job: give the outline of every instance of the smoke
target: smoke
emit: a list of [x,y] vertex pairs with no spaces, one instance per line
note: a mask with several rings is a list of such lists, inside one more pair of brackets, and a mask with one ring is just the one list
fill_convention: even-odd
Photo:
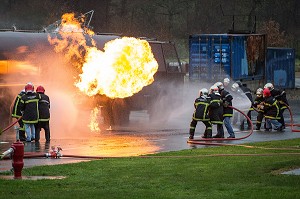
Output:
[[[204,82],[192,82],[186,81],[180,85],[175,85],[171,82],[169,83],[165,83],[160,85],[162,90],[169,91],[158,96],[155,104],[149,112],[153,114],[153,118],[149,117],[149,123],[145,123],[147,128],[164,129],[184,129],[188,134],[188,131],[194,110],[194,103],[195,99],[199,97],[199,90],[203,88],[207,88],[209,90],[214,83]],[[250,109],[251,103],[247,96],[242,93],[233,92],[230,87],[225,89],[233,96],[233,107],[237,108],[245,113]]]
[[[74,81],[73,72],[65,61],[62,55],[55,53],[49,47],[42,49],[37,48],[30,53],[26,52],[22,55],[22,59],[20,61],[20,55],[15,54],[10,56],[10,60],[8,64],[11,70],[19,66],[19,71],[6,75],[4,80],[7,86],[5,91],[7,96],[10,96],[6,98],[7,103],[5,106],[8,110],[10,112],[15,98],[20,91],[23,90],[27,82],[32,82],[35,88],[41,84],[46,90],[45,93],[50,97],[50,115],[51,113],[50,123],[51,139],[72,138],[79,136],[88,135],[87,121],[89,120],[89,112],[82,109],[83,104],[80,93],[74,85]],[[2,117],[11,118],[11,113],[8,114]],[[31,74],[32,68],[37,69],[36,72]],[[41,133],[41,139],[44,135],[43,129]],[[83,102],[88,104],[88,101]]]

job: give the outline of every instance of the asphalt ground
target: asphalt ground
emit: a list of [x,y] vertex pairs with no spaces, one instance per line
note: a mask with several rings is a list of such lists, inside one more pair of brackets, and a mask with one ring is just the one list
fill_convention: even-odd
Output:
[[[134,112],[130,118],[131,125],[128,127],[119,127],[95,133],[79,134],[69,137],[53,138],[49,144],[45,142],[42,133],[40,142],[25,142],[24,147],[25,155],[45,154],[51,151],[51,147],[61,147],[63,158],[24,158],[24,168],[43,165],[66,164],[89,160],[89,156],[101,158],[136,156],[161,152],[174,151],[197,148],[210,147],[205,145],[187,144],[188,137],[190,117],[178,118],[173,118],[175,121],[166,122],[164,126],[146,125],[141,124],[148,124],[149,118],[145,112]],[[266,133],[263,129],[259,131],[254,131],[251,136],[241,140],[227,141],[221,141],[217,143],[230,144],[245,144],[255,142],[300,138],[300,133],[296,132],[292,132],[292,128],[288,127],[282,132],[272,131]],[[9,149],[16,140],[14,129],[9,130],[0,136],[0,151],[1,153]],[[300,108],[298,100],[293,100],[289,102],[293,115],[294,123],[300,123]],[[12,166],[12,161],[8,159],[0,161],[0,172],[11,170]],[[196,128],[195,139],[200,139],[205,126],[199,123]],[[237,127],[233,127],[237,137],[243,137],[249,134],[249,131],[240,131]],[[286,124],[290,123],[290,118],[289,111],[285,111],[284,115],[286,119]],[[254,111],[251,118],[255,123],[256,114]],[[213,132],[216,133],[216,126],[213,126]],[[225,136],[229,136],[228,135],[225,129]],[[177,117],[183,117],[182,115]],[[184,123],[179,122],[180,120]]]
[[[41,133],[41,142],[36,142],[24,143],[24,149],[25,155],[37,155],[49,153],[52,147],[61,147],[63,157],[59,158],[24,158],[24,168],[32,167],[42,165],[49,165],[73,163],[90,160],[89,156],[108,158],[113,157],[136,156],[155,153],[207,147],[211,147],[205,145],[187,144],[190,119],[190,114],[181,114],[177,117],[172,118],[171,121],[164,123],[164,125],[157,125],[149,124],[149,116],[143,111],[132,112],[130,119],[131,126],[127,127],[116,127],[108,130],[102,129],[101,132],[93,133],[88,133],[77,130],[73,136],[67,137],[61,136],[61,132],[54,132],[50,143],[45,142]],[[216,143],[229,144],[236,144],[240,145],[255,142],[300,138],[300,132],[292,132],[292,128],[287,126],[284,132],[280,132],[274,131],[270,132],[260,131],[255,131],[246,139],[230,141],[222,141]],[[295,89],[286,90],[295,124],[300,124],[300,73],[296,73],[295,85]],[[12,143],[16,142],[15,132],[12,128],[0,136],[0,153],[2,153],[11,147]],[[0,172],[12,170],[12,162],[10,159],[0,160]],[[196,130],[195,139],[200,139],[205,125],[198,124]],[[250,131],[241,131],[237,126],[233,128],[237,137],[245,137]],[[290,123],[290,116],[288,111],[285,111],[286,123]],[[286,173],[299,175],[300,169],[286,172]],[[252,112],[252,121],[255,123],[256,112]],[[213,131],[215,135],[216,127],[213,126]],[[300,127],[294,127],[300,131]],[[225,136],[227,136],[226,129]]]

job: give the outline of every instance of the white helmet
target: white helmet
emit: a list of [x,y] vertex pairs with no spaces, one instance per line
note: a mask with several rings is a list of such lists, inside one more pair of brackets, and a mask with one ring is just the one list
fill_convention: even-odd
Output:
[[263,89],[262,88],[258,88],[256,91],[256,95],[261,95],[262,97],[263,93]]
[[264,88],[268,88],[271,92],[274,88],[274,87],[272,83],[269,83],[265,84]]
[[210,93],[218,93],[219,92],[219,88],[214,84],[214,85],[210,87]]
[[238,83],[233,83],[231,87],[232,92],[233,91],[237,91],[239,87]]
[[229,78],[225,78],[223,81],[225,86],[226,86],[230,83],[230,79]]
[[205,88],[201,88],[203,89],[199,90],[199,96],[202,96],[207,97],[208,95],[208,90]]
[[221,82],[217,82],[213,85],[217,86],[219,90],[223,90],[224,88],[223,83]]

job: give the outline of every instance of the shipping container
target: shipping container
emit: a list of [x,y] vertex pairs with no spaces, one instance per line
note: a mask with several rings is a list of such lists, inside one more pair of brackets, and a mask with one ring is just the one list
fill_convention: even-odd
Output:
[[256,80],[263,81],[264,77],[266,61],[266,35],[262,34],[198,34],[189,36],[189,77],[191,81],[199,81],[214,82],[222,80],[226,77],[230,77],[234,80],[239,80],[244,82]]
[[271,82],[277,88],[285,89],[288,88],[295,88],[295,49],[291,48],[282,48],[268,47],[267,50],[267,54],[266,75],[266,82]]

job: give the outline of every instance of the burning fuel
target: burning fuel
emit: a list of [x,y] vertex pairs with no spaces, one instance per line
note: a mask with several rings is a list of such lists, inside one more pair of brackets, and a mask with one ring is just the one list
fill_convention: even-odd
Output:
[[89,125],[88,125],[92,132],[99,132],[101,131],[98,124],[97,119],[98,121],[98,116],[100,115],[99,110],[96,106],[91,112],[90,115],[91,120],[90,121]]
[[73,14],[66,14],[62,16],[62,21],[61,26],[58,31],[59,37],[53,38],[49,37],[49,42],[55,46],[55,52],[63,52],[68,60],[76,61],[76,65],[80,72],[76,78],[75,85],[81,91],[90,96],[98,94],[105,95],[111,98],[125,98],[141,91],[143,87],[148,85],[155,81],[153,77],[158,68],[158,64],[153,55],[149,43],[146,41],[131,37],[125,37],[113,40],[105,44],[104,51],[102,51],[96,48],[95,42],[92,37],[88,38],[92,41],[92,46],[87,45],[86,37],[85,33],[91,36],[93,33],[89,30],[83,29],[81,25],[83,21],[76,19]]

